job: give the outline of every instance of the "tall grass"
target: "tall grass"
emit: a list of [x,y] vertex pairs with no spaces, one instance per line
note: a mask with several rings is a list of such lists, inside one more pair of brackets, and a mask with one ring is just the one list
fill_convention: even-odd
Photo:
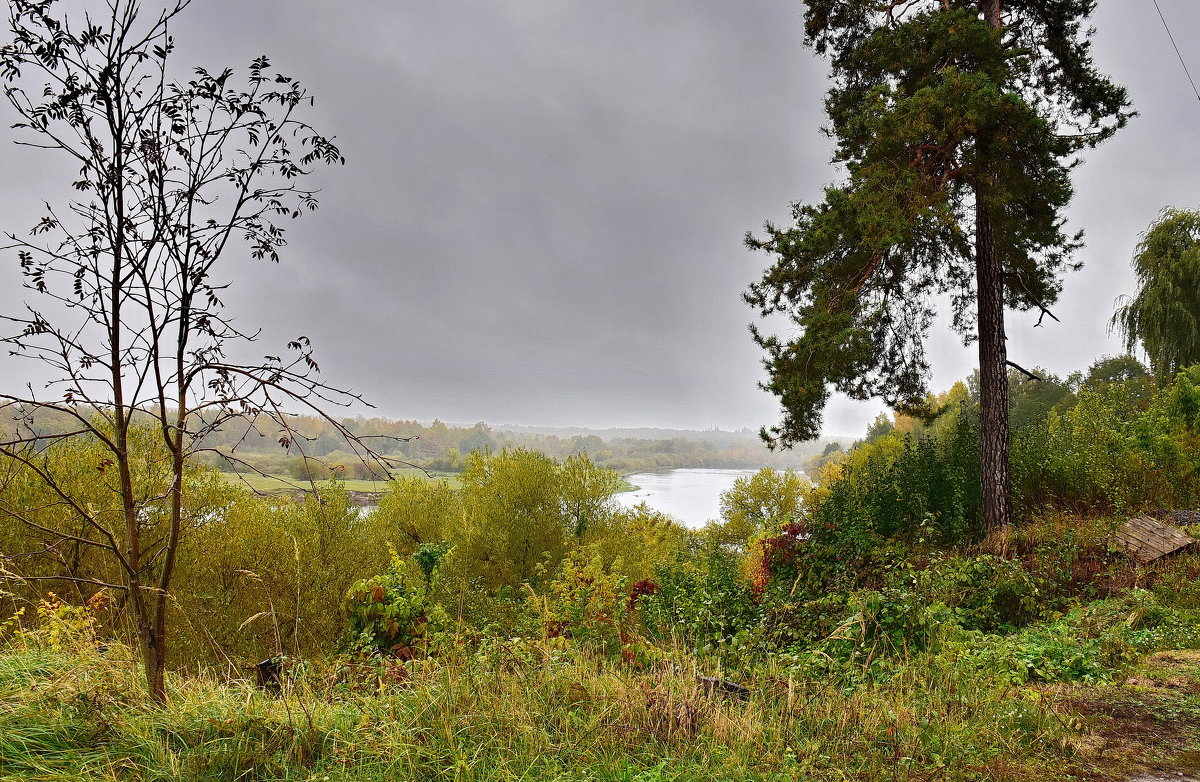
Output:
[[93,643],[57,649],[26,639],[0,653],[0,779],[11,780],[672,780],[750,779],[877,780],[1051,778],[1046,770],[1060,754],[1065,721],[1043,702],[1016,696],[1012,688],[972,676],[942,658],[914,659],[887,683],[844,693],[826,684],[767,669],[742,682],[750,689],[746,699],[710,693],[697,684],[697,674],[720,674],[682,656],[638,671],[558,642],[521,641],[454,647],[437,659],[395,663],[297,664],[278,697],[248,684],[202,675],[172,679],[169,705],[157,709],[143,695],[129,655],[120,647],[97,648]]

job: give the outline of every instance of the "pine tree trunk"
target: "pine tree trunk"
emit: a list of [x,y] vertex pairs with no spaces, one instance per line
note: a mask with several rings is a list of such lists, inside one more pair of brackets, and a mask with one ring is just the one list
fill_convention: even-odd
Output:
[[1003,542],[1011,514],[1009,453],[1007,361],[1004,322],[1003,267],[996,254],[992,222],[982,199],[977,199],[976,214],[976,244],[981,426],[981,515],[987,533]]
[[[991,178],[986,171],[976,186],[976,258],[981,420],[981,514],[986,533],[1004,547],[1011,514],[1008,416],[1007,359],[1004,322],[1004,286],[1002,261],[997,257],[992,218],[984,191],[989,186]],[[981,0],[985,20],[995,31],[1001,28],[1001,0]],[[975,143],[986,148],[986,134],[981,133]]]

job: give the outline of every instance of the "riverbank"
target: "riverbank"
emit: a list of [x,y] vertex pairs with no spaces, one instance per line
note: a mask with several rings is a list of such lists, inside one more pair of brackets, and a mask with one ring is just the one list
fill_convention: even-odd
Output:
[[[254,473],[240,473],[222,472],[220,477],[228,483],[261,494],[287,496],[301,498],[311,491],[309,481],[274,475],[261,475]],[[376,505],[381,497],[387,492],[388,481],[379,480],[345,479],[336,483],[348,492],[353,503],[360,506]],[[408,477],[446,482],[455,488],[460,484],[456,473],[430,473],[417,469],[406,469],[393,472],[394,479]],[[331,488],[335,483],[329,480],[314,481],[318,490]]]

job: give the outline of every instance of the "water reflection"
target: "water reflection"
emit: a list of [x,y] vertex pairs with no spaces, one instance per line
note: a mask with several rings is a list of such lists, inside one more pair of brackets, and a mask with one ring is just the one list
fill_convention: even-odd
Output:
[[669,514],[691,528],[701,528],[708,520],[718,518],[720,507],[720,494],[730,489],[738,478],[752,475],[758,470],[738,469],[689,468],[629,475],[626,480],[639,488],[635,491],[618,494],[616,499],[622,506],[631,507],[644,502],[654,509]]

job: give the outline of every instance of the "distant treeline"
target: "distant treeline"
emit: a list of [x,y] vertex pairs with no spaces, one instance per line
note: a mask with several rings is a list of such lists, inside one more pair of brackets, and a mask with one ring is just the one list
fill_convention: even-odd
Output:
[[[603,437],[598,433],[562,435],[494,428],[481,421],[472,425],[454,425],[439,421],[426,424],[410,420],[357,417],[340,423],[383,455],[435,472],[461,472],[467,454],[475,451],[493,452],[520,447],[535,450],[558,460],[586,452],[597,465],[625,474],[649,470],[685,467],[737,468],[800,467],[824,448],[824,442],[786,453],[772,453],[752,433],[663,431],[672,436],[648,439],[633,436]],[[263,472],[305,478],[309,469],[334,470],[344,477],[370,478],[373,467],[346,450],[345,442],[329,423],[315,418],[296,416],[292,424],[301,437],[286,450],[278,445],[279,433],[250,431],[229,426],[204,443],[218,451],[234,454]],[[237,464],[213,454],[211,464],[225,469],[239,469]]]
[[[577,428],[492,427],[483,422],[468,425],[357,416],[338,422],[384,457],[434,472],[461,472],[467,454],[475,451],[494,452],[517,447],[535,450],[558,460],[586,452],[596,465],[624,474],[669,468],[803,468],[827,448],[827,441],[818,441],[781,453],[772,452],[749,430],[734,432],[713,429],[702,431],[645,428],[593,430]],[[202,442],[209,450],[198,458],[205,465],[236,472],[254,471],[303,479],[311,477],[325,478],[330,470],[345,478],[380,478],[380,468],[351,451],[333,423],[311,416],[291,417],[292,434],[258,426],[250,416],[232,421]],[[41,411],[36,420],[19,421],[30,432],[64,431],[72,423],[68,416]],[[14,418],[0,423],[8,429],[18,424]],[[280,444],[286,434],[287,446]]]

